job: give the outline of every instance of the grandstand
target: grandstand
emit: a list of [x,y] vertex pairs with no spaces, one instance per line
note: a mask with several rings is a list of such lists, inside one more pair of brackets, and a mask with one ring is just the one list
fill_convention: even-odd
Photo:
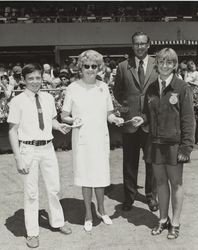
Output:
[[10,62],[15,63],[37,62],[64,65],[65,59],[71,56],[76,56],[85,49],[89,48],[93,48],[105,55],[117,57],[120,59],[120,55],[129,54],[131,50],[131,34],[138,30],[146,31],[151,37],[151,44],[150,53],[153,54],[158,50],[165,46],[171,46],[176,50],[181,60],[191,57],[196,61],[198,40],[197,26],[198,16],[198,2],[194,1],[174,2],[142,1],[115,1],[105,2],[85,1],[81,2],[71,1],[58,1],[54,2],[36,1],[0,1],[0,31],[1,35],[0,46],[0,63],[9,64]]

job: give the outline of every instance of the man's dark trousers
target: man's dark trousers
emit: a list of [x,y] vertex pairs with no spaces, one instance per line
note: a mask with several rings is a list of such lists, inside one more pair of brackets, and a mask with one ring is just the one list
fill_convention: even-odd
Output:
[[[127,205],[132,205],[135,199],[135,197],[137,193],[137,182],[139,162],[140,152],[141,147],[143,151],[144,154],[146,150],[147,141],[148,137],[148,133],[144,132],[140,127],[136,132],[132,133],[123,133],[123,178],[125,198],[125,203],[129,204]],[[156,198],[156,183],[153,174],[152,165],[149,163],[145,163],[146,170],[145,181],[145,193],[147,198]]]

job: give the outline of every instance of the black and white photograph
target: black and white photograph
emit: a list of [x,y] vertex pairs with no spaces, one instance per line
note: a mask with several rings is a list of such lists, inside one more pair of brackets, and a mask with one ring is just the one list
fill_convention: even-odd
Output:
[[56,250],[196,250],[198,243],[198,101],[198,1],[63,1],[31,1],[0,1],[0,190],[0,250],[25,250],[29,249]]

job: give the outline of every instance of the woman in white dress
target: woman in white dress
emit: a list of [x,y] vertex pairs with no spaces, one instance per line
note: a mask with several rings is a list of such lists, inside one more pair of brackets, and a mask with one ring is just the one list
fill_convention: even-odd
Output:
[[84,229],[91,232],[93,219],[91,210],[92,192],[92,188],[94,188],[98,206],[97,215],[102,219],[105,224],[113,224],[110,218],[106,213],[104,207],[104,188],[110,184],[110,178],[109,155],[110,150],[109,141],[109,135],[107,123],[107,119],[111,123],[115,123],[118,127],[123,123],[123,119],[116,117],[113,113],[113,107],[109,90],[107,84],[96,79],[97,74],[104,67],[103,56],[94,50],[88,50],[80,54],[78,61],[78,67],[80,71],[81,78],[69,85],[63,106],[62,115],[62,120],[67,123],[73,125],[72,136],[73,163],[74,175],[74,184],[82,187],[82,193],[84,200],[86,211]]

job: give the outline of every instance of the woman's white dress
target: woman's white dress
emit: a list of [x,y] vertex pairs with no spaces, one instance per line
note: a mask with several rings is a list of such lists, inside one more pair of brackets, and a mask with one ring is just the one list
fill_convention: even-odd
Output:
[[63,111],[71,113],[72,117],[81,117],[83,124],[80,128],[73,128],[72,133],[73,166],[74,172],[74,184],[79,186],[92,187],[104,187],[110,185],[110,176],[109,155],[110,151],[109,140],[109,135],[107,123],[107,112],[113,110],[113,106],[107,84],[101,81],[97,81],[97,83],[87,88],[87,86],[82,80],[78,80],[69,85],[67,89],[67,93],[64,100]]

